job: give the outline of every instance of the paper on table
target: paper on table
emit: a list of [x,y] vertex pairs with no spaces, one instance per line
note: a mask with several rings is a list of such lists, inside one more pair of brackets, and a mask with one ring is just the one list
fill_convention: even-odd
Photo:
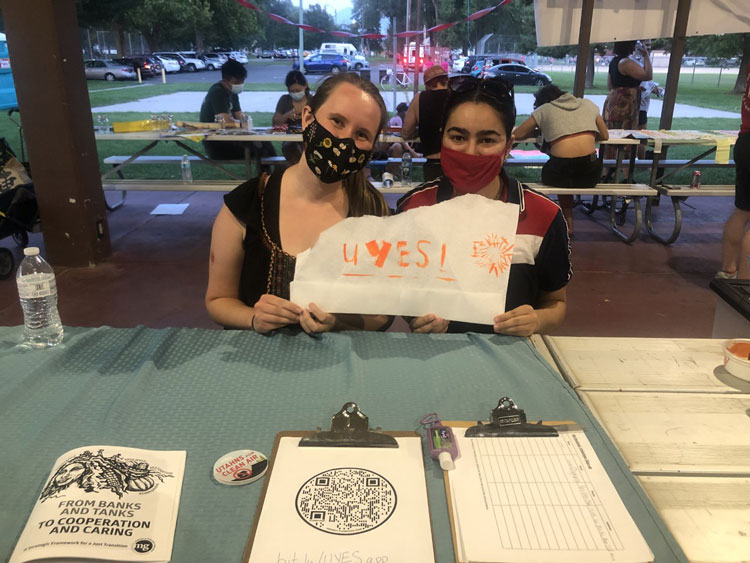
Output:
[[182,215],[189,205],[188,203],[183,203],[181,204],[159,204],[152,210],[150,214],[157,215]]
[[518,218],[518,205],[488,199],[478,195],[465,195],[436,205],[414,209],[392,217],[369,217],[349,218],[323,232],[313,247],[297,256],[294,281],[290,285],[291,301],[305,307],[312,302],[330,313],[386,314],[417,316],[432,312],[446,319],[492,324],[494,316],[503,311],[511,261],[526,261],[534,259],[517,247],[515,234]]
[[412,563],[434,562],[434,556],[422,450],[420,437],[397,437],[399,448],[305,447],[298,447],[300,437],[281,437],[276,454],[248,562],[369,561],[408,561]]
[[69,451],[57,459],[13,553],[11,563],[41,560],[110,561],[142,561],[153,562],[170,561],[186,457],[186,451],[156,451],[114,446],[87,446]]
[[623,504],[583,431],[579,430],[561,432],[559,437],[507,438],[465,438],[465,428],[453,428],[461,454],[454,470],[446,473],[449,480],[456,534],[458,561],[471,563],[520,562],[580,563],[603,561],[635,563],[653,561],[654,557]]

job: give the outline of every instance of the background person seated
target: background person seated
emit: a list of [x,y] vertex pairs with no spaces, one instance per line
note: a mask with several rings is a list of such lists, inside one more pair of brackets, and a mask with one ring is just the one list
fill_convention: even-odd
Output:
[[[229,59],[221,68],[222,79],[210,87],[202,103],[200,111],[200,121],[204,123],[215,123],[217,115],[223,117],[225,123],[239,123],[246,117],[240,106],[239,95],[242,91],[245,80],[247,76],[247,71],[244,65],[233,59]],[[216,160],[243,160],[248,143],[240,141],[211,141],[203,140],[204,149],[209,158]],[[275,156],[275,151],[270,143],[251,142],[251,149],[254,157]]]
[[[298,70],[292,70],[286,75],[285,83],[288,93],[281,96],[277,104],[272,120],[272,126],[285,126],[301,129],[302,122],[301,118],[303,108],[308,105],[312,97],[309,88],[307,80],[303,73]],[[302,143],[285,141],[282,145],[282,153],[289,164],[296,164],[302,155],[303,147]]]
[[434,180],[442,175],[442,170],[440,166],[440,150],[442,134],[440,129],[444,106],[448,95],[447,89],[448,79],[448,74],[442,67],[435,65],[425,70],[423,78],[426,90],[417,94],[414,98],[405,117],[402,132],[403,138],[407,140],[419,137],[421,150],[427,159],[423,169],[425,181]]
[[[549,155],[549,159],[542,169],[542,182],[550,186],[579,188],[592,188],[601,180],[602,164],[597,155],[595,147],[597,134],[601,140],[609,139],[609,133],[597,106],[589,100],[576,97],[551,84],[541,88],[535,95],[534,111],[530,117],[514,130],[516,140],[534,137],[540,131],[544,139],[544,147]],[[567,223],[569,234],[573,234],[573,195],[559,195],[558,200]]]

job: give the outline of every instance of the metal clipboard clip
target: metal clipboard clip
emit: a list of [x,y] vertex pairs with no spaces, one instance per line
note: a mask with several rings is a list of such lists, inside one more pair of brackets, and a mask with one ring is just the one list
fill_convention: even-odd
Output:
[[478,424],[469,428],[465,431],[465,437],[558,437],[558,431],[555,427],[543,425],[541,420],[535,424],[527,423],[525,411],[517,407],[513,400],[508,397],[501,397],[496,408],[491,411],[490,422],[486,423],[477,420]]
[[396,438],[380,432],[381,428],[377,428],[373,431],[369,430],[368,417],[360,411],[357,404],[352,402],[345,403],[340,411],[332,416],[331,431],[323,431],[319,428],[314,432],[300,439],[299,446],[359,447],[390,448],[399,448]]

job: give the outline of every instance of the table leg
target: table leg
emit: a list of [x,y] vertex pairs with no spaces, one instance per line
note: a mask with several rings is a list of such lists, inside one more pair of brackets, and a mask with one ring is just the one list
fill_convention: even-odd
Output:
[[656,182],[663,185],[665,180],[673,176],[691,166],[696,162],[713,153],[716,151],[716,147],[711,147],[703,153],[695,157],[684,164],[678,167],[656,179]]
[[616,213],[616,197],[612,195],[612,200],[610,204],[610,227],[617,237],[629,244],[638,238],[641,228],[643,220],[643,214],[639,196],[633,197],[633,203],[635,215],[635,222],[632,233],[628,235],[618,228]]
[[671,197],[674,214],[674,226],[672,232],[667,238],[663,238],[655,232],[652,217],[653,198],[649,197],[647,201],[645,217],[646,227],[650,236],[663,244],[668,245],[675,241],[678,237],[681,231],[682,221],[682,217],[680,203],[681,198],[678,196]]

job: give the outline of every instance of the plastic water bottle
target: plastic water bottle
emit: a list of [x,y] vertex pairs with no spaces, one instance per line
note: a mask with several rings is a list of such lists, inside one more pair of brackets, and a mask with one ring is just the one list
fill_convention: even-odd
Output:
[[38,247],[29,247],[24,249],[25,257],[18,268],[17,277],[17,285],[25,322],[24,337],[25,345],[34,348],[44,348],[58,344],[63,339],[63,328],[57,308],[57,292],[55,275],[53,269],[40,255]]
[[181,163],[182,178],[184,183],[192,183],[193,179],[192,175],[191,164],[188,155],[183,155]]
[[404,152],[402,156],[401,169],[401,180],[404,185],[409,186],[411,182],[412,162],[412,155],[408,152]]
[[110,132],[110,122],[108,116],[105,114],[99,113],[97,119],[98,125],[97,129],[99,133],[106,134]]

